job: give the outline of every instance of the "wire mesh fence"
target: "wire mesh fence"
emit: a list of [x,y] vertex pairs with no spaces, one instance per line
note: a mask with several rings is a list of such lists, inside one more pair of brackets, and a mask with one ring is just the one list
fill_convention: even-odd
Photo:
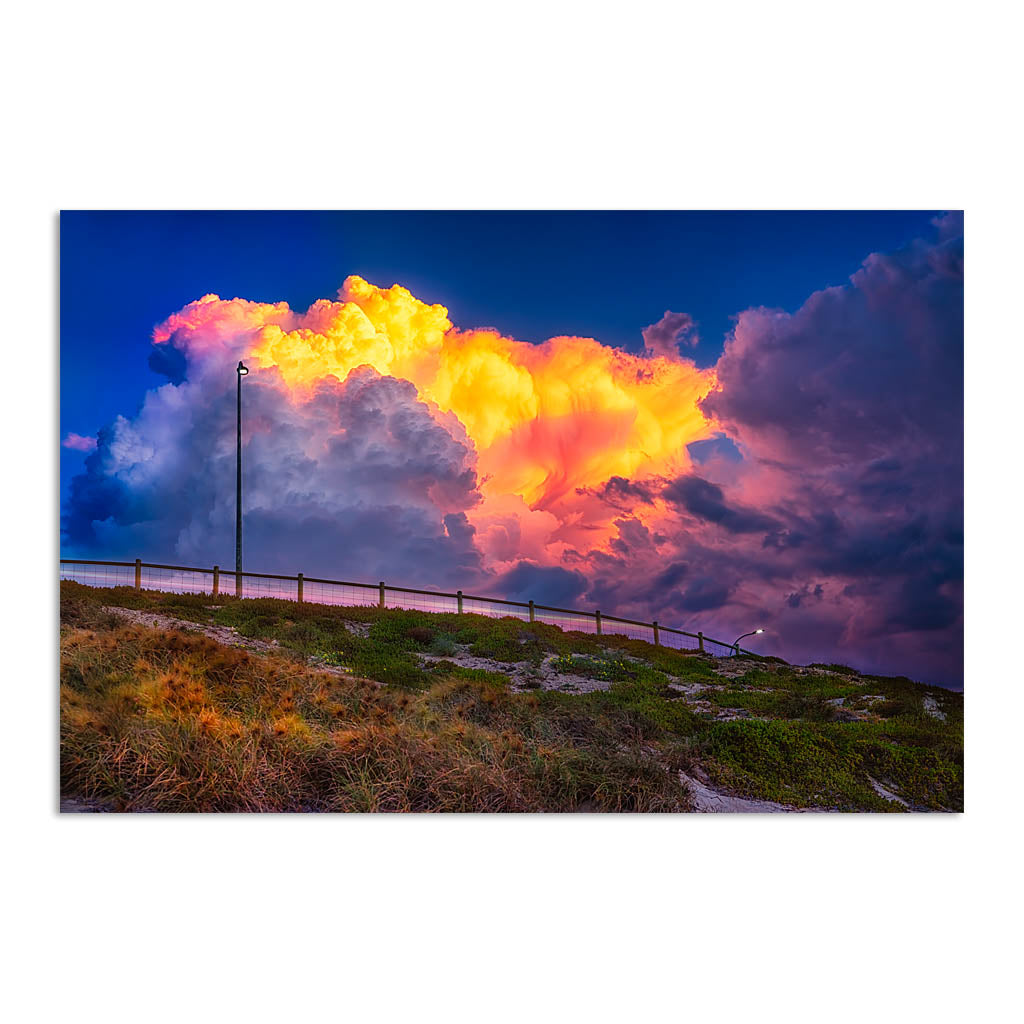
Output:
[[468,597],[463,596],[462,609],[464,613],[478,614],[493,617],[513,617],[529,621],[529,608],[518,607],[515,603]]
[[385,607],[398,608],[439,613],[458,613],[458,596],[422,591],[415,591],[404,588],[396,588],[384,587]]
[[153,566],[143,566],[140,578],[140,589],[158,590],[175,593],[208,594],[213,592],[213,570],[190,569]]
[[[680,650],[700,650],[701,642],[701,637],[662,627],[659,631],[660,644]],[[704,638],[705,649],[709,643],[708,638]]]
[[564,631],[575,631],[587,633],[597,633],[595,616],[580,612],[564,611],[538,607],[535,612],[535,621],[541,622],[559,627]]
[[[294,601],[298,600],[297,579],[268,576],[252,576],[242,573],[242,598],[270,598],[283,600]],[[227,587],[222,581],[221,592],[236,593],[236,574],[230,573],[226,577]]]
[[641,624],[619,621],[613,618],[602,617],[602,635],[616,635],[645,641],[649,643],[654,643],[654,632],[653,625]]
[[375,606],[379,604],[379,587],[375,586],[326,581],[317,579],[303,579],[303,600],[311,603],[348,606]]
[[558,626],[564,631],[624,636],[682,650],[699,650],[718,657],[748,652],[712,638],[668,627],[589,612],[465,595],[373,584],[354,583],[313,578],[220,570],[145,563],[60,559],[60,578],[95,587],[130,587],[176,593],[238,595],[245,599],[268,598],[328,605],[365,606],[515,618]]
[[66,562],[62,559],[60,567],[60,580],[73,580],[92,587],[108,587],[133,586],[135,575],[134,565],[130,563],[94,563]]

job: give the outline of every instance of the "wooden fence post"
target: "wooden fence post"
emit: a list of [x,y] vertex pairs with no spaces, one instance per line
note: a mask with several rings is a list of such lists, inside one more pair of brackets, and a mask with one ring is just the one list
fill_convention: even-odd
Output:
[[212,595],[216,597],[219,593],[219,576],[220,574],[219,565],[215,565],[213,569],[213,576]]
[[134,586],[136,590],[141,590],[141,559],[135,559],[135,569]]
[[463,614],[463,593],[460,589],[457,592],[457,611],[459,615]]
[[535,610],[534,601],[531,599],[529,602],[529,619],[530,623],[535,622]]
[[303,603],[303,575],[300,571],[297,576],[297,603]]
[[653,641],[655,646],[659,646],[659,628],[656,620],[652,623],[653,629]]
[[598,609],[595,613],[596,629],[596,633],[600,636],[602,633],[601,613]]
[[385,599],[385,582],[380,580],[379,585],[379,608],[385,608],[386,604]]
[[702,631],[698,631],[698,639],[699,649],[702,653],[705,649],[704,646],[704,637]]

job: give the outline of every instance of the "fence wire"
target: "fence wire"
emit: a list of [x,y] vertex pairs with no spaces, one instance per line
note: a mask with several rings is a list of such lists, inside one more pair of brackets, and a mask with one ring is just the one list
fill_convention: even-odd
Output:
[[134,566],[98,565],[71,562],[73,563],[60,563],[60,579],[78,582],[88,586],[97,587],[107,587],[134,586],[135,574]]
[[469,598],[463,598],[463,609],[464,613],[478,614],[490,617],[514,617],[525,621],[529,620],[529,608],[520,608],[514,605],[501,602],[486,601]]
[[[60,579],[74,581],[93,587],[131,587],[175,593],[213,594],[215,574],[212,570],[139,564],[99,563],[61,560]],[[308,603],[351,606],[379,606],[381,601],[380,585],[302,580],[302,600]],[[442,613],[459,612],[458,597],[426,591],[402,590],[384,586],[384,607]],[[290,601],[298,600],[299,581],[297,577],[271,578],[242,573],[242,598],[272,598]],[[597,630],[596,613],[534,609],[535,621],[557,626],[563,630],[595,634]],[[531,609],[502,601],[462,597],[462,612],[493,617],[514,617],[527,622]],[[622,623],[601,617],[602,635],[618,635],[654,643],[654,625]],[[664,646],[684,650],[697,650],[700,644],[699,638],[660,627],[658,641]],[[703,649],[707,653],[721,658],[735,654],[733,646],[704,636]],[[219,595],[236,595],[236,573],[220,570],[218,585]]]
[[408,592],[395,590],[385,587],[385,606],[389,608],[397,608],[439,613],[454,613],[458,611],[457,598],[450,598],[443,595],[426,592]]
[[311,603],[346,606],[375,606],[379,604],[379,590],[378,586],[364,585],[366,586],[338,583],[327,583],[304,580],[303,591],[303,600]]
[[538,609],[536,613],[536,621],[558,626],[564,631],[575,631],[587,633],[596,633],[596,621],[594,616],[584,613],[556,612],[546,611]]
[[[141,589],[146,589],[176,593],[211,594],[213,589],[213,571],[169,569],[142,566],[140,577]],[[221,581],[221,589],[224,590],[224,578],[222,574]],[[134,568],[130,570],[134,580]]]
[[639,626],[634,624],[615,622],[602,616],[602,634],[623,636],[633,639],[643,640],[649,643],[654,643],[653,626]]
[[697,638],[674,633],[661,629],[659,632],[659,642],[664,646],[680,650],[697,650],[699,647],[699,641]]
[[[248,576],[242,573],[242,598],[270,598],[291,601],[297,600],[297,580],[288,580],[270,579]],[[232,573],[221,577],[221,592],[234,595],[236,586],[236,574]]]

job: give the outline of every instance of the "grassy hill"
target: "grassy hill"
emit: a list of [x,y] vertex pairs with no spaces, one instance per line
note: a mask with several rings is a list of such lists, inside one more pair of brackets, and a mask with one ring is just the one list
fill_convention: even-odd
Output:
[[860,811],[963,810],[963,695],[905,679],[868,676],[839,665],[798,667],[770,658],[717,659],[616,636],[599,637],[508,618],[324,606],[287,602],[93,588],[61,583],[61,797],[106,809],[172,811],[681,811],[699,809],[708,794],[793,807]]

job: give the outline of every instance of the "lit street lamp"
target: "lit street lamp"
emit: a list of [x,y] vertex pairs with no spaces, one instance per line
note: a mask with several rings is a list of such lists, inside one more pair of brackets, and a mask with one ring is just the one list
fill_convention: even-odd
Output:
[[241,407],[241,379],[249,372],[240,359],[236,368],[237,378],[237,430],[236,475],[236,596],[241,598],[242,590],[242,492]]
[[746,633],[739,637],[738,637],[733,646],[736,654],[738,656],[740,652],[739,645],[739,641],[748,636],[761,634],[765,631],[762,627],[748,633]]

